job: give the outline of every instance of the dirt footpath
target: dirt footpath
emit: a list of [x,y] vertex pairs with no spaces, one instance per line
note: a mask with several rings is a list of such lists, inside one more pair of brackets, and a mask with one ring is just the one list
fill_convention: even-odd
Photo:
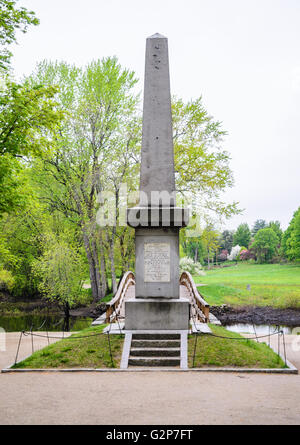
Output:
[[[300,375],[202,373],[190,372],[132,372],[128,373],[46,373],[0,374],[0,424],[106,424],[231,424],[300,424]],[[8,352],[0,352],[0,362],[2,367],[12,362],[15,352],[18,335],[8,334]],[[30,339],[26,338],[27,346],[24,342],[24,353],[30,353]],[[295,355],[299,358],[299,352]]]

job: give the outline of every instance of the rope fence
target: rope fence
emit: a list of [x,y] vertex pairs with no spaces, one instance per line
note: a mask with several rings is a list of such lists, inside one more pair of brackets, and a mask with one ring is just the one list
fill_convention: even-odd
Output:
[[[113,368],[114,366],[110,336],[112,326],[112,322],[110,322],[107,331],[94,333],[87,335],[76,335],[74,334],[68,337],[65,336],[65,332],[63,330],[62,336],[49,335],[49,331],[46,331],[46,336],[33,331],[33,324],[28,332],[25,330],[21,331],[17,348],[14,364],[17,364],[18,357],[22,339],[23,337],[31,336],[32,354],[34,353],[34,343],[33,341],[34,337],[42,338],[46,338],[49,346],[49,339],[62,340],[77,340],[106,335],[111,364]],[[198,336],[208,335],[215,338],[233,341],[245,341],[254,340],[259,343],[259,339],[268,338],[268,343],[270,347],[270,337],[277,335],[278,337],[278,343],[277,347],[278,359],[280,358],[280,338],[281,336],[283,341],[284,361],[286,366],[287,364],[285,338],[284,331],[279,329],[279,326],[276,326],[276,330],[274,332],[270,332],[270,327],[268,334],[258,336],[253,323],[253,327],[255,335],[254,337],[232,337],[219,335],[212,333],[193,332],[191,335],[195,335],[195,340],[193,350],[192,368],[194,368],[197,349]],[[113,308],[120,333],[122,335],[122,331],[115,305],[113,305]],[[45,325],[46,319],[45,319],[37,330],[41,329]],[[195,329],[197,329],[194,317],[192,317],[192,322],[194,323]],[[61,319],[54,327],[61,323],[65,319]]]

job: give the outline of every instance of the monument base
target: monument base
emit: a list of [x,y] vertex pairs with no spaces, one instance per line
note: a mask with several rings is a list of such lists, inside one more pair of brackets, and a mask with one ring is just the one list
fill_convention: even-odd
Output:
[[179,298],[181,299],[148,298],[144,299],[140,298],[125,301],[125,330],[189,330],[190,309],[189,308],[190,304],[188,299]]

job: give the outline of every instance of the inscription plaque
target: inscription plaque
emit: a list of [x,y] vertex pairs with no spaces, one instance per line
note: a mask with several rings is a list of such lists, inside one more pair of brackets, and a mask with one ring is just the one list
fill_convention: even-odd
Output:
[[170,282],[170,243],[144,243],[144,282]]

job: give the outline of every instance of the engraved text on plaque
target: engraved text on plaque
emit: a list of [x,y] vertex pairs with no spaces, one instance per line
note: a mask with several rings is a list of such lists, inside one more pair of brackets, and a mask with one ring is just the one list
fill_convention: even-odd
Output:
[[144,243],[144,282],[170,282],[170,243]]

